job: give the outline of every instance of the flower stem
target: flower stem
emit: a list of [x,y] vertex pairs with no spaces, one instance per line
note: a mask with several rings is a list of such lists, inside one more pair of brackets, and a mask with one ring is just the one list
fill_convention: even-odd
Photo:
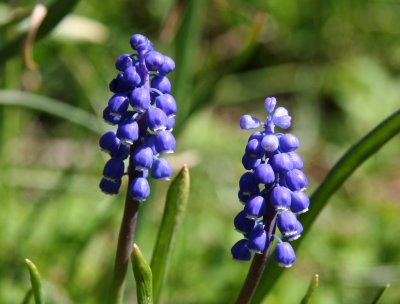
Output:
[[270,255],[270,252],[272,248],[276,226],[276,211],[268,203],[265,214],[263,219],[265,223],[265,229],[267,233],[269,241],[267,247],[262,254],[256,254],[254,257],[245,281],[243,285],[239,295],[236,301],[236,304],[246,304],[250,303],[257,288],[261,279],[263,273],[266,267],[267,261]]
[[[138,216],[139,202],[135,200],[133,200],[129,193],[127,189],[123,218],[121,223],[116,254],[112,287],[112,303],[119,304],[117,303],[122,303],[125,279],[131,255],[135,230]],[[136,171],[130,169],[132,169],[131,162],[128,169],[128,174],[129,178],[128,185],[130,185]]]

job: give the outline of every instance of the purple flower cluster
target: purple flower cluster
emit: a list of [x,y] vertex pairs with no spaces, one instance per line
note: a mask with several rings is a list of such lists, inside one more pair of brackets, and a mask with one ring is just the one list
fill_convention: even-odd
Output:
[[290,267],[296,258],[290,243],[281,241],[276,235],[271,235],[266,231],[267,219],[272,222],[268,223],[274,226],[271,231],[275,231],[276,224],[284,239],[290,242],[299,238],[303,230],[302,225],[295,215],[307,212],[310,202],[304,191],[308,183],[306,176],[301,170],[303,166],[303,162],[300,156],[295,151],[300,145],[298,138],[290,133],[275,133],[275,126],[285,129],[289,128],[291,124],[291,118],[287,110],[281,106],[275,109],[276,100],[273,96],[265,99],[264,106],[268,113],[265,123],[256,118],[249,115],[242,116],[240,120],[241,128],[247,130],[262,127],[262,131],[255,132],[249,138],[242,161],[244,168],[248,171],[240,177],[238,197],[244,205],[244,209],[235,217],[234,222],[235,229],[244,235],[244,239],[239,240],[231,249],[233,258],[239,260],[251,260],[252,252],[263,253],[275,237],[278,241],[274,255],[279,265],[283,267]]
[[134,177],[129,187],[129,192],[132,198],[138,201],[144,201],[150,194],[150,188],[147,179],[150,169],[152,178],[168,180],[172,173],[172,168],[167,159],[160,157],[164,154],[173,153],[176,145],[175,139],[171,132],[175,123],[175,115],[177,111],[176,101],[171,94],[171,84],[166,75],[174,70],[175,64],[171,58],[155,51],[152,42],[146,37],[137,33],[130,38],[130,45],[135,52],[131,54],[122,54],[115,63],[115,67],[119,72],[116,78],[111,81],[109,85],[110,91],[115,94],[109,99],[108,104],[103,113],[103,117],[106,122],[117,127],[116,131],[111,130],[102,135],[99,141],[100,148],[112,157],[106,162],[103,172],[103,177],[100,183],[101,190],[107,194],[117,194],[121,184],[121,180],[125,172],[124,160],[129,159],[131,173]]

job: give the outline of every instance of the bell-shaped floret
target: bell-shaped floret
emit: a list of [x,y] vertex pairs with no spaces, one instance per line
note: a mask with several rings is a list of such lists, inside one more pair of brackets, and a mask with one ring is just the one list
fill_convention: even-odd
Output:
[[297,223],[298,221],[295,215],[290,211],[283,211],[277,215],[277,225],[280,231],[284,237],[289,237],[297,233]]
[[138,139],[139,135],[138,125],[136,121],[133,119],[126,119],[119,124],[117,131],[117,137],[123,142],[128,144],[132,144]]
[[233,259],[240,261],[248,261],[250,260],[252,255],[248,245],[248,241],[247,239],[244,239],[240,240],[236,243],[234,245],[231,249],[231,252]]
[[164,154],[168,154],[173,153],[176,147],[176,141],[174,137],[171,132],[167,131],[162,131],[155,134],[155,147],[158,152],[159,153]]
[[156,140],[156,136],[152,134],[147,134],[143,139],[143,145],[152,149],[153,155],[157,155],[159,153],[156,148],[155,144]]
[[151,80],[151,87],[156,89],[165,94],[171,92],[171,84],[169,80],[166,76],[158,75],[160,76],[154,76]]
[[110,153],[110,154],[112,158],[117,158],[123,160],[124,160],[129,157],[130,149],[129,145],[128,145],[121,143],[117,151]]
[[275,176],[274,172],[272,168],[269,164],[265,163],[258,165],[254,172],[254,174],[258,182],[264,184],[268,185],[273,184],[275,180]]
[[296,227],[297,232],[286,239],[289,241],[292,241],[296,240],[301,237],[301,233],[303,232],[303,227],[301,223],[299,222],[301,221],[297,221],[297,229]]
[[275,107],[277,102],[275,97],[267,97],[264,102],[264,107],[267,111],[268,113],[272,113]]
[[288,111],[283,107],[278,107],[274,112],[272,118],[273,123],[283,129],[286,129],[290,127],[291,123],[291,118],[288,114]]
[[167,160],[162,158],[157,158],[153,163],[151,170],[151,174],[152,178],[156,179],[169,180],[171,175],[172,175],[173,170],[171,165],[170,164]]
[[150,107],[146,113],[146,119],[148,128],[153,132],[158,132],[162,131],[166,129],[167,117],[166,115],[161,109],[153,107]]
[[305,175],[302,171],[297,169],[294,169],[286,173],[285,178],[286,183],[289,189],[293,191],[298,191],[302,190],[306,188],[308,184],[308,181]]
[[273,134],[268,134],[264,136],[261,142],[261,146],[265,151],[270,152],[275,152],[279,147],[279,140],[277,136]]
[[293,169],[297,169],[301,170],[303,167],[303,163],[302,159],[298,153],[294,152],[291,152],[287,153],[292,161],[293,167]]
[[173,130],[175,123],[175,118],[172,116],[171,116],[167,118],[166,126],[166,130],[171,132]]
[[164,61],[164,55],[156,51],[149,51],[146,55],[145,62],[146,66],[149,71],[157,71],[163,65]]
[[250,170],[254,169],[259,165],[261,164],[261,159],[259,158],[255,158],[248,156],[250,155],[244,154],[243,158],[242,159],[242,163],[244,167],[246,170]]
[[103,114],[103,118],[105,122],[111,125],[115,125],[119,123],[121,120],[121,114],[116,113],[112,113],[111,109],[108,106],[104,109]]
[[258,195],[251,197],[247,202],[244,209],[246,213],[248,218],[253,219],[255,219],[263,216],[266,208],[266,201],[263,196]]
[[159,75],[163,75],[167,74],[171,72],[175,69],[175,62],[168,56],[164,55],[164,61],[160,69],[159,70]]
[[127,85],[128,84],[129,86],[133,86],[135,87],[140,85],[142,81],[141,77],[140,76],[135,67],[136,66],[130,66],[132,67],[128,67],[123,73],[123,78]]
[[140,170],[141,171],[145,170],[150,169],[153,163],[153,152],[151,148],[146,146],[141,146],[133,152],[132,157],[133,164],[136,170]]
[[253,172],[245,172],[240,178],[239,183],[240,192],[241,191],[244,193],[258,193],[259,191],[258,182]]
[[149,46],[149,42],[148,38],[143,35],[139,34],[135,34],[131,36],[130,40],[130,44],[133,50],[139,51],[143,51],[147,49]]
[[267,234],[262,225],[257,225],[256,229],[253,229],[249,236],[249,249],[257,253],[262,253],[266,248],[269,242],[267,238]]
[[258,128],[260,125],[261,127],[261,121],[258,119],[250,115],[243,115],[240,119],[240,125],[241,129],[246,130]]
[[117,194],[121,185],[121,180],[111,180],[106,178],[102,178],[100,182],[99,186],[102,192],[103,192],[106,194],[111,194],[109,195]]
[[297,214],[301,214],[307,212],[310,204],[310,202],[309,198],[304,192],[300,191],[298,192],[292,192],[291,195],[291,204],[290,208],[293,213]]
[[116,60],[115,64],[115,68],[121,71],[123,71],[128,68],[132,66],[133,65],[133,61],[130,54],[123,54]]
[[293,164],[291,158],[285,153],[277,153],[279,154],[275,154],[271,159],[271,163],[270,161],[271,166],[275,172],[284,172],[289,171],[293,169]]
[[277,186],[272,189],[272,190],[270,194],[270,202],[271,206],[278,212],[281,212],[289,209],[291,205],[291,195],[290,191],[286,188],[281,186]]
[[143,201],[147,199],[147,198],[150,194],[150,187],[148,182],[146,178],[142,177],[138,177],[133,179],[129,188],[129,193],[133,199],[139,201]]
[[280,267],[290,268],[294,262],[295,262],[296,258],[294,251],[291,245],[287,242],[279,242],[275,248],[274,257]]
[[250,233],[253,229],[255,225],[255,221],[251,219],[247,218],[247,215],[245,211],[242,211],[238,213],[234,219],[234,226],[236,230],[244,234]]
[[110,110],[111,114],[123,116],[127,110],[129,105],[129,100],[126,96],[118,94],[116,94],[112,96],[108,102],[108,107]]
[[254,139],[258,140],[260,143],[265,135],[265,133],[260,131],[258,131],[253,133],[252,133],[249,138],[248,141],[249,142]]
[[102,150],[108,153],[114,153],[117,151],[118,151],[120,144],[120,140],[117,136],[114,130],[109,130],[111,131],[108,131],[100,137],[99,141],[99,145]]
[[129,101],[134,111],[139,112],[143,112],[149,108],[150,106],[150,93],[148,89],[144,87],[140,87],[134,89],[131,94],[130,97]]
[[300,146],[300,144],[298,138],[294,135],[290,133],[286,134],[283,135],[283,136],[279,138],[279,148],[281,152],[290,152],[295,150],[299,148]]
[[246,146],[245,153],[249,155],[251,157],[258,158],[262,158],[265,152],[262,148],[261,145],[260,141],[256,139],[253,139],[249,141]]
[[161,109],[167,116],[175,116],[177,111],[177,107],[176,102],[173,96],[169,94],[165,94],[158,96],[155,101],[157,108]]
[[103,177],[114,181],[116,180],[120,180],[124,174],[124,163],[121,159],[115,158],[111,158],[111,159],[107,161],[105,165],[103,171]]

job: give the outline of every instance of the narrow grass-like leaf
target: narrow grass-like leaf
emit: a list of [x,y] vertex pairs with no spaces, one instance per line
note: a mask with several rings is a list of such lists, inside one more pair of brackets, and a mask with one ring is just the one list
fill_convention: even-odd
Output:
[[32,296],[32,289],[29,289],[26,293],[21,303],[22,304],[29,304]]
[[311,301],[313,294],[318,286],[319,282],[319,275],[315,273],[311,280],[309,287],[306,294],[303,299],[302,298],[301,304],[307,304],[311,303]]
[[174,96],[178,103],[180,115],[176,117],[178,126],[183,121],[191,106],[190,101],[190,92],[192,88],[193,67],[193,63],[195,59],[195,54],[200,43],[201,34],[202,30],[201,19],[203,9],[207,1],[201,0],[188,0],[182,22],[176,37],[176,47],[175,58],[176,64],[174,84]]
[[29,259],[25,259],[25,262],[29,271],[32,289],[33,294],[35,301],[36,304],[43,304],[44,302],[43,298],[41,280],[39,272],[36,267]]
[[[58,0],[49,6],[47,15],[39,29],[36,37],[36,41],[37,41],[47,36],[52,30],[62,19],[66,15],[74,8],[78,0]],[[0,47],[0,65],[12,57],[19,54],[24,42],[26,37],[26,33],[19,34],[19,36]]]
[[[324,180],[310,197],[311,201],[311,207],[309,212],[302,216],[301,221],[304,227],[304,231],[301,238],[292,244],[294,249],[298,248],[304,238],[309,232],[312,225],[315,221],[317,217],[328,202],[330,197],[335,193],[359,166],[371,156],[378,152],[385,144],[400,132],[400,110],[398,110],[388,117],[358,142],[354,145],[345,153],[328,173]],[[282,273],[284,269],[279,267],[269,259],[267,266],[260,283],[253,298],[252,303],[260,303],[272,288]]]
[[390,286],[390,284],[385,284],[379,291],[377,295],[375,297],[371,303],[372,304],[376,304],[380,303],[381,300],[384,294]]
[[131,261],[134,275],[136,283],[137,297],[137,302],[140,304],[153,304],[152,283],[152,272],[150,267],[144,258],[138,246],[134,243],[133,250],[131,256]]
[[0,105],[20,106],[51,114],[84,127],[96,133],[101,134],[104,127],[96,116],[80,109],[57,100],[43,96],[19,91],[9,90],[0,90]]
[[179,173],[172,182],[167,194],[166,203],[161,225],[159,229],[157,238],[151,262],[151,267],[153,274],[153,289],[155,302],[157,303],[159,298],[163,282],[167,274],[168,262],[170,258],[176,232],[183,218],[185,211],[189,195],[189,190],[190,180],[188,167],[185,164]]

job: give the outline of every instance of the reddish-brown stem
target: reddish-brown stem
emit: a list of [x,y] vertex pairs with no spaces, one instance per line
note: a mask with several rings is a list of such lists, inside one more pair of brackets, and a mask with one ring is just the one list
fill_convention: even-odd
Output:
[[[117,304],[122,303],[125,279],[132,251],[135,231],[137,220],[140,202],[133,199],[129,193],[129,186],[134,178],[142,173],[135,171],[131,158],[129,158],[128,177],[128,187],[126,195],[123,217],[120,228],[115,262],[111,296],[111,303]],[[144,121],[145,115],[141,115],[138,119],[139,131],[141,137],[146,131]],[[140,145],[140,141],[136,141],[130,148],[131,153],[135,151]]]
[[[119,233],[117,249],[114,270],[112,292],[112,303],[122,303],[125,279],[131,255],[134,236],[137,221],[139,205],[138,201],[132,199],[128,190],[126,194],[124,211]],[[130,163],[128,170],[129,179],[128,184],[129,186],[134,176],[134,170],[131,170],[131,165]]]
[[237,304],[245,304],[250,303],[253,297],[261,279],[262,275],[265,270],[267,261],[270,255],[270,253],[273,243],[273,234],[275,233],[276,223],[276,212],[268,203],[267,206],[268,206],[263,219],[266,224],[265,227],[269,241],[267,248],[263,252],[262,254],[256,254],[254,257],[245,281],[243,285],[239,295],[236,301]]

